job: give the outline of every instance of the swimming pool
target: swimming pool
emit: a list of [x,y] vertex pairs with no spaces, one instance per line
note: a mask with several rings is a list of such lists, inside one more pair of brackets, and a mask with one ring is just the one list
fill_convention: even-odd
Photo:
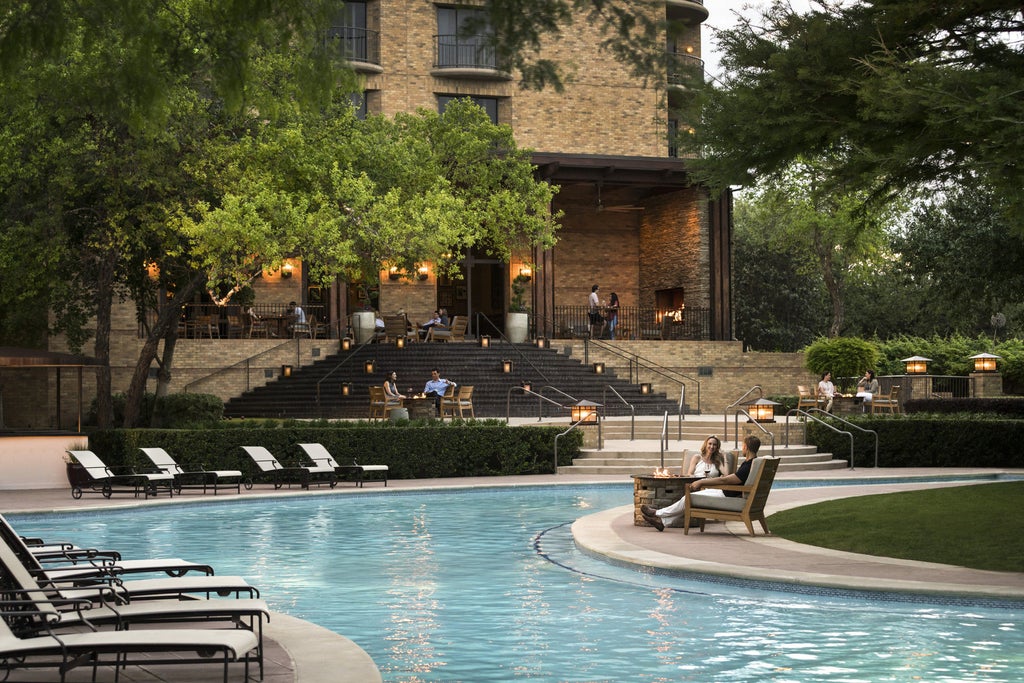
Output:
[[1019,610],[896,603],[843,597],[811,596],[696,581],[613,566],[575,552],[568,524],[584,514],[631,503],[632,488],[624,485],[505,488],[296,497],[40,516],[10,516],[22,533],[73,539],[83,544],[120,548],[128,557],[175,556],[213,563],[221,574],[243,574],[260,587],[273,608],[325,626],[352,639],[370,654],[388,682],[534,680],[541,683],[643,681],[1014,681],[1024,669],[1024,630]]

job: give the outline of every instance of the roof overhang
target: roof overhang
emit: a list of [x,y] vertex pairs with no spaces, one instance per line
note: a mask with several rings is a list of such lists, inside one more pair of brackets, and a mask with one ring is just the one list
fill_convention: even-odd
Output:
[[43,350],[12,347],[0,347],[0,368],[5,367],[76,367],[101,366],[100,361],[95,358],[71,354]]
[[687,170],[687,160],[669,157],[665,158],[543,153],[532,153],[531,160],[537,167],[537,178],[559,185],[586,184],[601,184],[605,186],[633,186],[651,188],[661,188],[665,191],[689,187],[692,182]]

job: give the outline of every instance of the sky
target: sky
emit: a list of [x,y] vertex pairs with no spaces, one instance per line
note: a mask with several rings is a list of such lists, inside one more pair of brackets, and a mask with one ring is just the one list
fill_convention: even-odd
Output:
[[[770,4],[769,0],[703,0],[703,4],[709,10],[709,17],[702,25],[702,50],[706,72],[711,75],[716,76],[720,74],[719,59],[714,37],[715,33],[713,29],[720,29],[732,27],[736,22],[735,11],[743,16],[752,17],[757,16],[759,8]],[[809,10],[812,4],[812,0],[790,0],[791,6],[800,13]]]

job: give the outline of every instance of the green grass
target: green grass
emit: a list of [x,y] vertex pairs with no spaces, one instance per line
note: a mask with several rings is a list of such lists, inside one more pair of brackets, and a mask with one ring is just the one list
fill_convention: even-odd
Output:
[[771,515],[768,521],[772,534],[797,542],[858,553],[949,564],[978,569],[1024,572],[1024,482],[999,482],[994,483],[865,496],[825,502],[784,511]]

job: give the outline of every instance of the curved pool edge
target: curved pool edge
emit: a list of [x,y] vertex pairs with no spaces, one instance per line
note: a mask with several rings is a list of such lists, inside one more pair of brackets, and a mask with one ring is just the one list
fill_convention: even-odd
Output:
[[[749,536],[744,525],[738,522],[708,524],[705,533],[693,528],[687,536],[677,527],[660,533],[649,527],[634,527],[632,504],[581,517],[570,526],[574,542],[583,553],[640,570],[653,569],[669,573],[713,580],[730,579],[767,583],[780,590],[795,586],[890,595],[894,598],[917,596],[986,601],[1024,601],[1024,573],[978,570],[948,565],[859,554],[806,545],[769,535]],[[769,507],[769,514],[784,508],[817,502],[816,496],[810,495],[803,501],[785,500]],[[798,497],[800,489],[772,493],[779,498]],[[862,495],[867,492],[857,487],[850,495]],[[915,484],[904,484],[899,490],[915,488]],[[837,497],[834,488],[829,497]]]
[[382,683],[382,676],[369,654],[349,639],[325,628],[304,620],[281,613],[274,612],[265,628],[265,635],[281,646],[291,659],[290,663],[276,662],[279,667],[291,667],[294,671],[294,682],[299,683]]

